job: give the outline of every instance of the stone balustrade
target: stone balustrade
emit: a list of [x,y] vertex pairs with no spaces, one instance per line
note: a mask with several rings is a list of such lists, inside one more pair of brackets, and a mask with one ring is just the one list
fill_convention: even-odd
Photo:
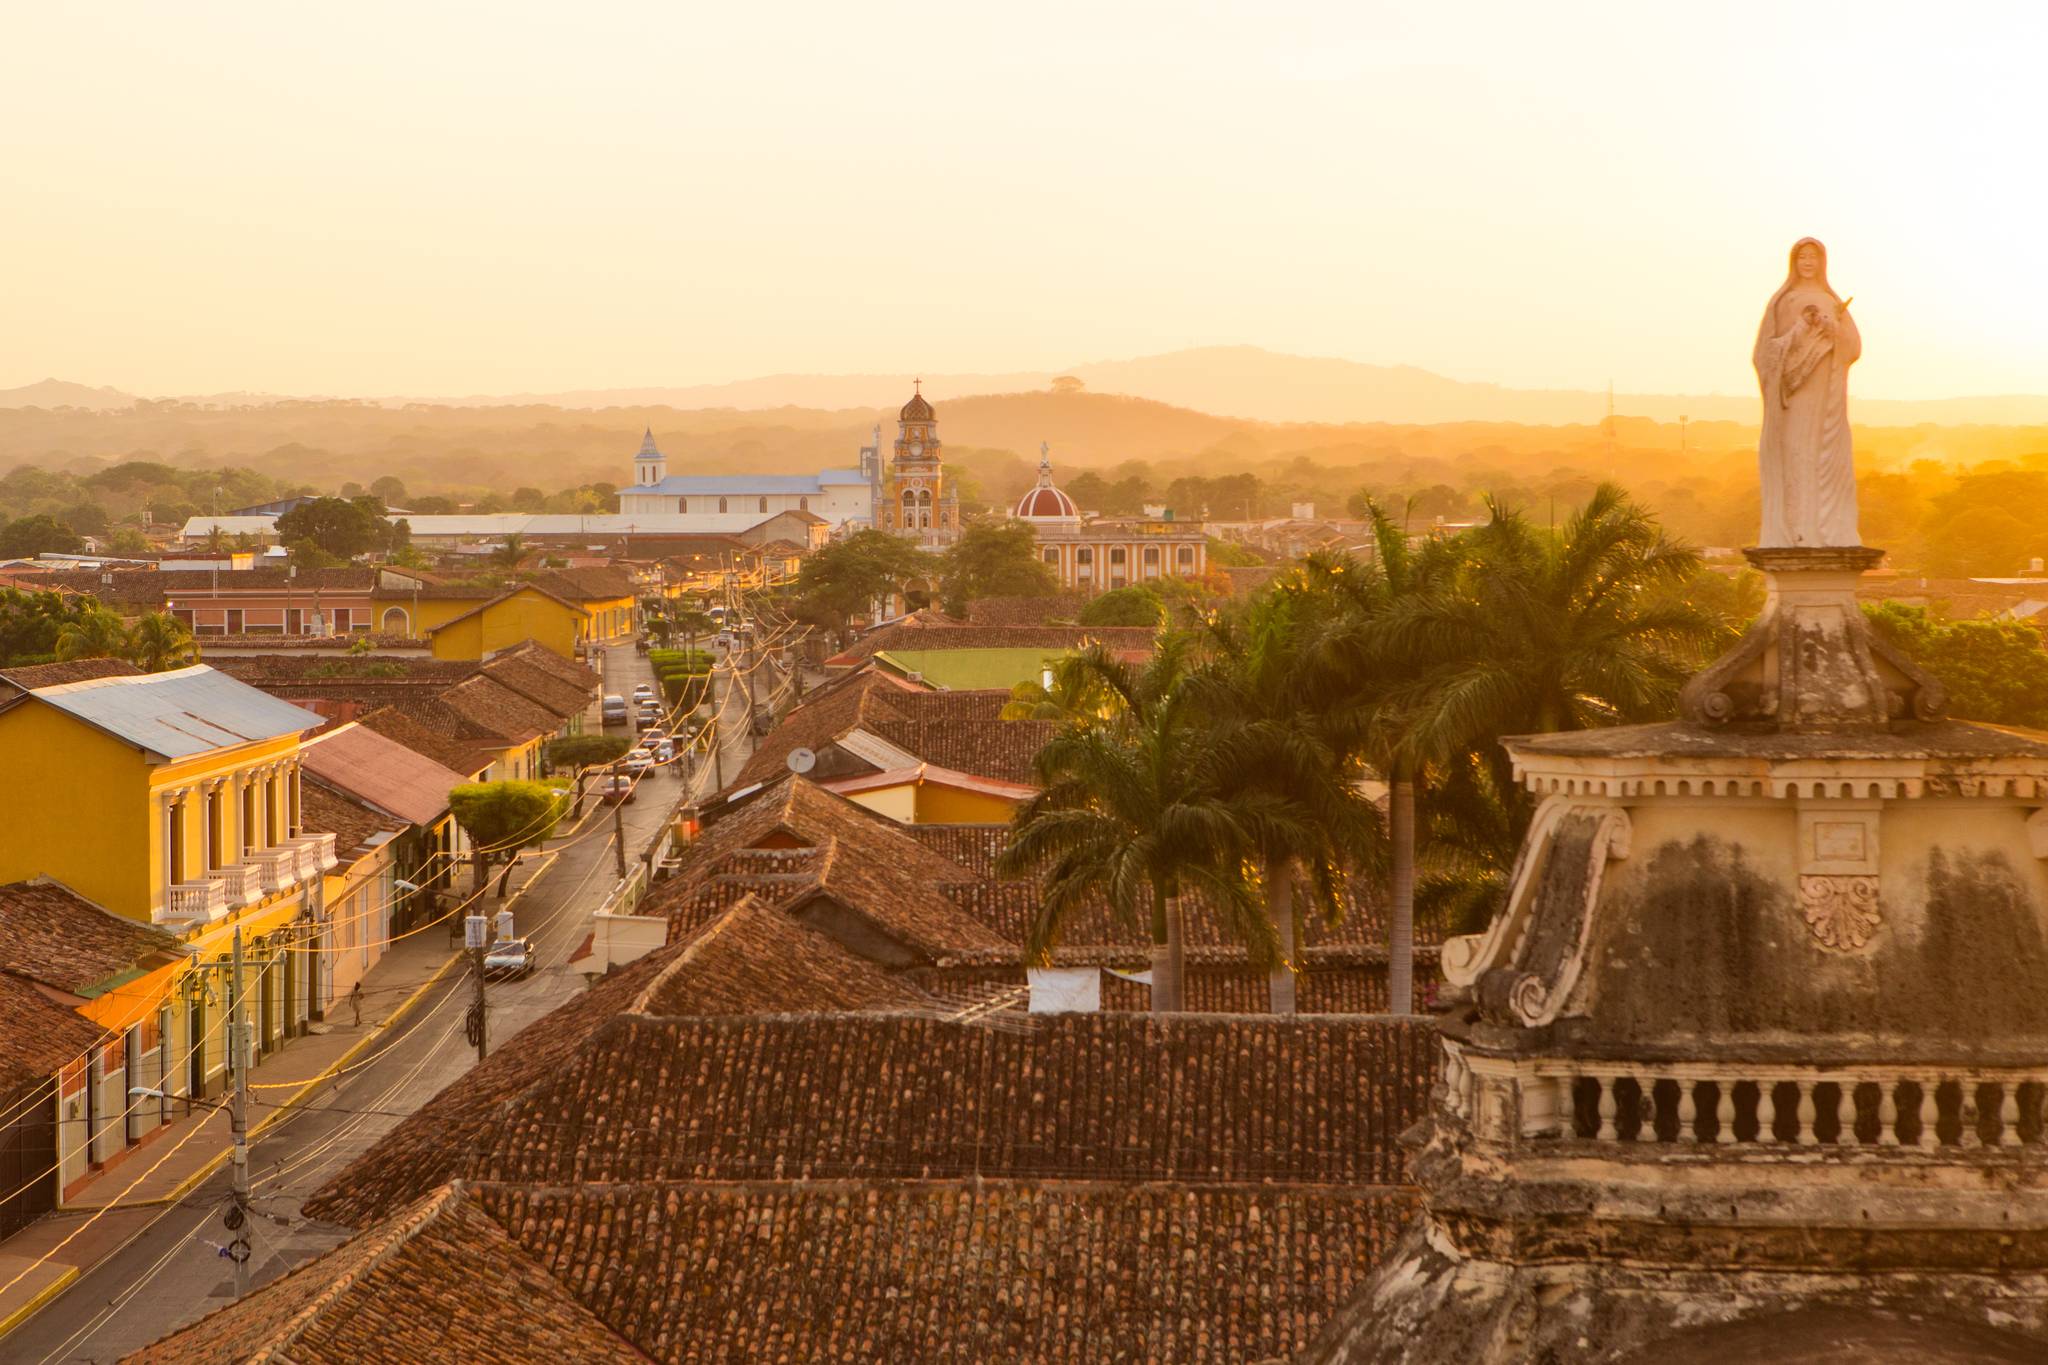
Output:
[[286,842],[300,851],[300,868],[302,878],[311,878],[337,866],[336,834],[330,832],[307,832],[292,837]]
[[295,885],[300,879],[297,849],[286,846],[249,850],[243,855],[243,863],[253,869],[265,894],[277,893]]
[[2048,1068],[2027,1071],[1872,1068],[1816,1069],[1734,1068],[1704,1076],[1695,1065],[1678,1072],[1649,1066],[1607,1067],[1536,1076],[1530,1088],[1551,1087],[1550,1104],[1539,1106],[1558,1117],[1558,1136],[1625,1145],[1764,1146],[1835,1149],[2036,1147],[2044,1144],[2044,1104],[2048,1104]]
[[226,888],[222,882],[212,879],[193,883],[174,883],[169,888],[165,915],[170,918],[193,920],[211,920],[223,916],[229,908]]
[[227,903],[231,906],[241,906],[249,904],[260,898],[263,892],[260,878],[255,869],[245,862],[214,869],[207,873],[207,879],[221,886]]

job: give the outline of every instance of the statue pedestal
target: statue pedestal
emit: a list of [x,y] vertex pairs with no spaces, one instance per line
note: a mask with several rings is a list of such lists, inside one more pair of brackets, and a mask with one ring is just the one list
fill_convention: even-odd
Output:
[[1704,723],[1747,723],[1802,730],[1827,730],[1886,726],[1896,720],[1934,720],[1943,713],[1945,698],[1942,687],[1868,627],[1855,594],[1859,577],[1882,560],[1882,550],[1859,547],[1749,548],[1744,556],[1767,576],[1768,592],[1764,612],[1736,648],[1694,677],[1680,696],[1685,718]]

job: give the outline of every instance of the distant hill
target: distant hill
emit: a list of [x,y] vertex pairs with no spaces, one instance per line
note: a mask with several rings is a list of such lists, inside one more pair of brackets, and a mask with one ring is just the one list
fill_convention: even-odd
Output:
[[40,407],[45,408],[71,407],[98,411],[130,407],[138,401],[137,397],[110,387],[94,387],[53,378],[11,389],[0,389],[0,408]]
[[[986,398],[1044,397],[1058,376],[1078,378],[1089,396],[1117,396],[1165,405],[1189,416],[1295,426],[1381,424],[1402,426],[1487,423],[1566,427],[1598,424],[1608,411],[1605,392],[1526,389],[1452,379],[1416,367],[1288,355],[1250,346],[1217,346],[1122,360],[1087,362],[1055,371],[924,375],[923,393],[942,406]],[[812,429],[826,413],[853,422],[862,412],[889,416],[910,395],[913,374],[868,373],[837,375],[778,374],[720,384],[590,390],[451,398],[389,396],[350,400],[230,392],[168,400],[216,409],[303,404],[325,411],[336,402],[374,408],[544,409],[592,415],[658,411],[705,414],[757,414],[739,425],[790,423]],[[1858,423],[1873,426],[1965,425],[2018,426],[2048,423],[2048,395],[2001,395],[1920,400],[1852,399]],[[1756,395],[1619,394],[1613,399],[1619,415],[1663,421],[1754,423],[1758,404]],[[52,379],[0,393],[0,408],[67,406],[98,411],[126,408],[141,400],[120,391]],[[1019,450],[1034,450],[1040,438],[1061,442],[1074,434],[1051,428],[1036,436],[1018,431]]]
[[[1219,417],[1278,423],[1419,425],[1472,422],[1560,425],[1596,423],[1607,413],[1605,391],[1524,389],[1453,379],[1416,367],[1375,365],[1339,359],[1288,355],[1250,346],[1215,346],[1123,360],[1092,361],[1054,371],[926,375],[923,391],[937,403],[977,396],[1042,392],[1060,375],[1078,377],[1091,392],[1144,399]],[[782,374],[721,384],[431,400],[467,406],[544,405],[575,409],[654,406],[762,411],[791,408],[834,410],[896,406],[910,393],[911,374],[798,375]],[[2048,422],[2048,395],[2007,395],[1919,400],[1855,399],[1857,419],[1872,425],[1966,424],[2019,425]],[[1697,421],[1756,421],[1756,395],[1618,393],[1614,401],[1618,413],[1668,422],[1683,415]]]

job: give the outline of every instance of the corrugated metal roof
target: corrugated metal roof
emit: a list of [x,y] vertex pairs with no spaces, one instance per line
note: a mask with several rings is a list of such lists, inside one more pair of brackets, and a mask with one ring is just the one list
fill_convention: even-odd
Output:
[[406,519],[415,537],[543,535],[691,534],[749,530],[776,515],[747,511],[727,513],[547,514],[498,514],[414,516]]
[[167,672],[96,679],[34,690],[28,695],[163,759],[176,759],[315,729],[326,722],[318,714],[281,700],[202,664]]
[[301,754],[304,769],[334,787],[374,807],[418,826],[429,825],[447,811],[449,789],[470,779],[371,729],[352,723],[320,735],[306,745]]
[[812,475],[672,475],[652,485],[627,486],[618,490],[621,494],[642,493],[693,495],[789,495],[821,493],[826,487],[865,486],[869,481],[856,469],[827,469]]
[[272,515],[228,515],[224,516],[194,516],[189,518],[180,533],[181,538],[203,538],[216,528],[226,535],[274,533],[277,517]]

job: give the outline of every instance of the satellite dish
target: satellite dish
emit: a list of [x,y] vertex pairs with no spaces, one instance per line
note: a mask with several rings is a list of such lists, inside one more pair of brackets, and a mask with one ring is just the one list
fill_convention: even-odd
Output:
[[798,747],[788,753],[785,761],[788,768],[794,773],[805,774],[812,770],[816,764],[817,756],[810,748]]

